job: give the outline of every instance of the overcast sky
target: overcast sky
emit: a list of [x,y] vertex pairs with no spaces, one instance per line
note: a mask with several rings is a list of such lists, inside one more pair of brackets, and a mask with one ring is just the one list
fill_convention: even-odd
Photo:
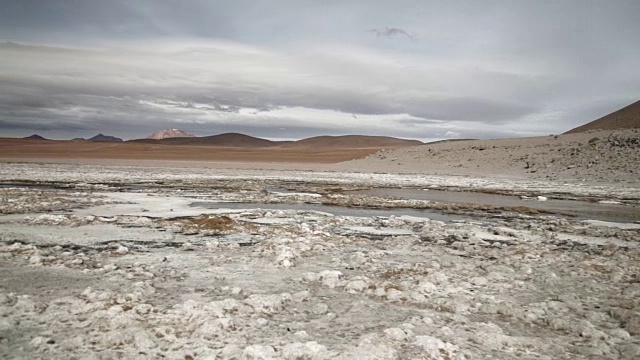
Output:
[[35,133],[52,138],[88,137],[99,132],[127,139],[141,137],[165,128],[179,128],[202,136],[234,131],[274,139],[295,139],[309,136],[350,134],[383,135],[429,140],[447,138],[486,138],[540,135],[564,132],[640,99],[640,0],[530,0],[526,1],[330,0],[219,0],[0,0],[0,136],[25,136]]

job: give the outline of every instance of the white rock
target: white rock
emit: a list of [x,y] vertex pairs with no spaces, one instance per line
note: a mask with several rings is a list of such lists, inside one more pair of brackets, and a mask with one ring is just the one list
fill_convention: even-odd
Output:
[[458,352],[458,348],[456,346],[449,343],[446,343],[441,340],[437,338],[426,335],[421,336],[415,336],[414,344],[422,348],[424,351],[427,358],[436,360],[448,360],[452,359],[457,358],[456,353]]
[[241,293],[242,292],[242,288],[238,287],[234,287],[230,289],[232,294],[237,295]]
[[134,335],[134,345],[136,349],[143,350],[149,350],[155,348],[156,344],[153,337],[147,331],[143,331],[139,328]]
[[340,271],[334,270],[325,270],[316,275],[319,281],[326,286],[333,288],[342,286],[345,282],[341,280],[343,275]]
[[620,339],[627,340],[631,338],[631,335],[626,330],[619,328],[615,328],[617,329],[610,330],[609,334],[613,337]]
[[312,313],[318,315],[323,315],[328,313],[329,311],[329,307],[327,304],[323,303],[318,303],[320,304],[316,304],[312,309]]
[[327,348],[321,345],[314,341],[310,341],[303,344],[303,343],[298,342],[285,345],[282,350],[282,358],[285,359],[297,360],[302,359],[324,359],[328,358]]
[[295,302],[304,302],[309,300],[310,292],[306,290],[292,294],[292,300]]
[[30,257],[29,260],[30,265],[37,266],[42,265],[43,259],[41,256],[37,255],[34,255]]
[[494,350],[498,350],[502,348],[503,344],[507,344],[508,337],[503,334],[503,330],[498,326],[492,323],[479,323],[477,326],[477,330],[474,331],[474,334],[471,338],[472,341],[478,344],[485,346],[490,349]]
[[246,299],[244,301],[246,304],[254,308],[255,311],[267,314],[273,314],[283,309],[285,303],[291,300],[291,295],[287,293],[282,294],[271,294],[267,295],[257,294],[251,295]]
[[139,304],[135,306],[133,310],[138,314],[140,315],[144,315],[148,314],[153,310],[153,306],[149,304]]
[[474,277],[470,279],[471,284],[478,286],[485,286],[488,284],[488,280],[484,277]]
[[386,298],[390,301],[400,301],[406,298],[405,294],[404,292],[394,288],[389,288],[386,292]]
[[402,329],[398,328],[391,328],[384,330],[386,337],[392,340],[397,341],[404,341],[407,339],[407,335]]
[[428,277],[432,282],[439,285],[442,284],[446,283],[448,280],[448,279],[447,275],[441,272],[437,272],[437,273],[428,276]]
[[236,359],[240,357],[242,355],[243,349],[238,346],[234,344],[229,344],[225,346],[224,347],[220,352],[221,357],[224,359]]
[[362,277],[362,278],[349,281],[345,284],[345,291],[349,292],[350,293],[360,293],[366,290],[369,286],[370,282],[366,278]]
[[113,264],[108,264],[104,266],[103,265],[103,269],[106,271],[113,271],[117,269],[118,268],[117,265]]
[[428,301],[427,297],[420,293],[421,292],[414,291],[410,291],[409,294],[409,298],[413,301],[417,303],[424,303]]
[[250,345],[243,350],[241,358],[244,359],[249,360],[276,359],[276,353],[275,349],[271,346],[265,345]]
[[435,293],[438,289],[436,285],[429,281],[422,279],[419,283],[415,290],[422,294],[428,294]]
[[129,251],[129,249],[125,246],[120,245],[114,252],[115,254],[122,255],[126,255]]
[[381,338],[374,334],[369,335],[365,335],[357,347],[351,349],[339,355],[336,359],[343,360],[350,360],[354,359],[365,360],[394,360],[399,359],[399,354],[395,349],[384,342]]
[[304,281],[309,282],[313,282],[318,280],[318,274],[311,272],[307,272],[303,274],[302,279]]

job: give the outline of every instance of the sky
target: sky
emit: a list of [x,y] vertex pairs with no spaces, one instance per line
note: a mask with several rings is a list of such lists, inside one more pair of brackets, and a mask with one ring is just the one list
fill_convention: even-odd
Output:
[[0,0],[0,136],[26,136],[36,133],[52,139],[87,137],[102,133],[127,139],[144,137],[157,130],[178,128],[201,136],[235,132],[273,139],[297,139],[321,135],[384,135],[429,141],[450,138],[497,138],[558,134],[640,100],[640,0],[476,0],[472,1],[388,0],[227,0]]

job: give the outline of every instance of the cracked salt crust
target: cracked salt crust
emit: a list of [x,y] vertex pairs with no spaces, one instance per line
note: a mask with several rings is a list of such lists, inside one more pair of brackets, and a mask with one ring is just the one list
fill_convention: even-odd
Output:
[[[628,359],[640,357],[640,281],[640,229],[545,216],[514,216],[488,220],[445,222],[410,216],[368,217],[335,216],[318,212],[255,209],[229,210],[194,208],[189,188],[208,178],[200,173],[181,186],[181,191],[138,188],[135,192],[87,192],[86,200],[101,199],[106,203],[89,205],[64,195],[54,208],[24,204],[25,210],[0,217],[0,358],[202,358],[369,359],[558,358]],[[20,166],[5,177],[48,177],[83,178],[85,182],[103,176],[117,179],[118,169],[100,168],[70,175],[53,168]],[[216,233],[205,227],[194,227],[202,217],[227,217],[213,224],[230,225]],[[230,189],[229,198],[253,196]],[[118,181],[136,183],[136,175]],[[26,195],[31,189],[23,188],[14,196]],[[291,173],[283,173],[282,181],[291,181]],[[253,174],[277,179],[278,174]]]

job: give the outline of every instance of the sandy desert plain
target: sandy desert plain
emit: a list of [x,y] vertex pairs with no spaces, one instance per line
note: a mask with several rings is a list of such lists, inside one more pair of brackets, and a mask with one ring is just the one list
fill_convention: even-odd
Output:
[[161,148],[174,155],[125,151],[119,157],[100,149],[81,152],[39,143],[1,141],[0,159],[0,358],[64,359],[640,359],[640,132],[633,130],[584,133],[523,139],[448,142],[391,150],[327,149],[331,156],[263,150],[259,163],[232,156],[220,149],[207,157],[199,147],[191,152],[199,161],[189,161],[189,148]]

